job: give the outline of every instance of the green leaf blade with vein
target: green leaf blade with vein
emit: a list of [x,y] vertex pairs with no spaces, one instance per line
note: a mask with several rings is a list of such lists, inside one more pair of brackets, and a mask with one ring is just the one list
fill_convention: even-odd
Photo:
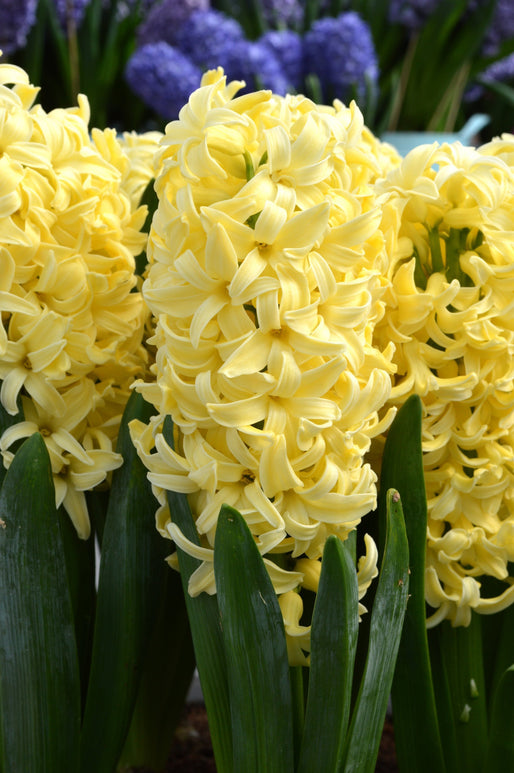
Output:
[[409,552],[400,498],[397,492],[391,489],[387,494],[387,533],[377,588],[371,614],[368,650],[363,674],[346,741],[344,764],[338,769],[346,773],[373,773],[378,753],[401,634],[408,597],[409,577]]
[[112,773],[120,757],[130,725],[146,651],[157,613],[160,594],[168,568],[164,562],[163,541],[155,527],[155,511],[157,507],[145,470],[129,437],[128,423],[135,417],[146,421],[154,410],[134,391],[126,407],[120,429],[117,450],[123,455],[124,463],[113,475],[103,539],[90,675],[81,739],[81,769],[83,773]]
[[77,770],[80,720],[80,685],[73,617],[49,456],[41,435],[33,434],[19,448],[5,477],[0,496],[0,652],[0,705],[3,766],[4,773],[19,771],[35,773],[73,773]]
[[429,641],[434,667],[434,683],[437,689],[438,711],[445,729],[443,741],[447,745],[446,758],[452,761],[448,763],[448,770],[457,773],[481,773],[486,753],[488,730],[482,638],[482,616],[472,611],[471,623],[466,627],[460,626],[453,627],[449,620],[444,620],[429,631]]
[[314,608],[311,632],[311,660],[304,733],[297,773],[310,773],[314,770],[325,771],[335,771],[342,751],[349,719],[354,665],[358,633],[358,587],[355,563],[347,546],[336,537],[330,536],[325,545],[319,586]]
[[514,770],[514,663],[504,672],[499,681],[493,696],[492,707],[490,718],[489,740],[483,773],[503,773]]
[[248,773],[292,773],[294,764],[291,684],[283,619],[275,592],[264,563],[246,522],[235,509],[223,505],[219,515],[215,540],[214,565],[224,641],[229,669],[229,682],[234,748],[234,769]]
[[395,743],[401,770],[432,773],[435,769],[443,773],[446,768],[441,742],[438,717],[432,680],[432,670],[427,639],[424,582],[426,545],[427,509],[422,459],[421,438],[422,405],[419,396],[413,394],[399,411],[389,431],[383,455],[380,484],[379,515],[382,529],[386,525],[386,492],[391,488],[398,490],[401,497],[409,546],[410,575],[409,579],[410,597],[406,613],[392,688],[393,711],[397,720],[395,727]]
[[[189,578],[202,562],[177,547],[180,572],[198,670],[204,699],[208,714],[214,753],[218,773],[233,773],[233,762],[232,738],[227,667],[217,597],[202,593],[194,598],[188,593]],[[167,496],[170,512],[171,520],[178,525],[185,537],[195,544],[200,544],[193,517],[185,494],[168,491]],[[173,425],[171,417],[166,417],[163,428],[163,435],[170,447],[174,448]]]

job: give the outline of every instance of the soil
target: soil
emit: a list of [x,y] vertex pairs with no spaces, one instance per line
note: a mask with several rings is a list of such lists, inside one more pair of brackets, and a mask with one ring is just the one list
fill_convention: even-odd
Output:
[[[193,704],[188,705],[185,710],[181,721],[176,731],[167,765],[162,773],[216,773],[216,769],[212,749],[206,712],[203,704]],[[391,722],[386,719],[378,758],[375,773],[398,773],[395,750],[393,728]],[[143,768],[133,769],[131,773],[155,773]]]

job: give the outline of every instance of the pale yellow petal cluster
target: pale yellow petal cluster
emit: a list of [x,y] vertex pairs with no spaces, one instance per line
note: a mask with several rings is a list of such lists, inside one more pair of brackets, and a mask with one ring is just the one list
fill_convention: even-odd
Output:
[[4,464],[9,465],[15,442],[37,431],[42,433],[50,453],[58,504],[64,504],[81,538],[88,537],[90,528],[84,492],[103,482],[110,471],[122,462],[114,449],[121,415],[134,379],[145,374],[147,357],[142,340],[147,314],[135,273],[135,258],[146,246],[146,236],[142,231],[147,209],[139,205],[141,194],[153,175],[153,158],[160,136],[155,133],[138,138],[128,134],[120,141],[113,130],[88,132],[89,109],[86,97],[79,97],[78,107],[47,112],[34,102],[37,92],[21,69],[2,63],[0,71],[0,401],[7,412],[15,417],[22,406],[25,419],[5,431],[0,439]]
[[[429,626],[446,617],[455,625],[468,625],[472,610],[490,614],[514,601],[514,584],[507,565],[514,560],[514,139],[511,135],[475,150],[459,144],[422,146],[413,151],[377,187],[389,196],[389,212],[396,206],[400,227],[396,252],[391,253],[387,312],[374,333],[377,345],[394,342],[397,369],[390,401],[399,405],[412,393],[420,394],[423,404],[423,447],[428,506],[426,600],[434,610]],[[484,588],[484,577],[495,578],[500,591],[492,593]]]
[[[310,641],[311,627],[300,624],[304,613],[304,607],[302,596],[295,590],[289,590],[279,596],[279,604],[283,615],[288,653],[289,665],[310,665]],[[372,581],[377,575],[378,550],[373,540],[369,535],[365,533],[364,538],[366,553],[359,558],[357,566],[358,597],[360,601],[364,596]],[[321,572],[321,559],[300,558],[295,563],[295,570],[301,573],[302,577],[301,585],[303,589],[317,593]],[[359,617],[367,611],[365,606],[359,602],[358,609]]]
[[[237,508],[247,520],[283,605],[298,604],[296,589],[304,583],[304,573],[295,567],[296,558],[318,563],[328,534],[345,537],[376,504],[376,475],[363,459],[373,437],[381,432],[393,416],[380,412],[390,393],[392,347],[372,344],[374,326],[384,313],[386,248],[394,239],[395,212],[386,218],[387,196],[377,198],[372,185],[400,160],[365,128],[357,106],[319,107],[303,96],[278,97],[266,90],[237,97],[238,83],[227,84],[221,70],[208,73],[175,122],[168,124],[157,161],[160,169],[156,182],[159,203],[149,236],[149,266],[142,292],[156,320],[154,380],[137,386],[160,414],[147,426],[134,422],[131,433],[162,506],[158,519],[159,528],[203,563],[191,578],[190,593],[215,592],[212,551],[220,506],[225,503]],[[171,520],[165,504],[166,489],[188,493],[202,544],[200,548],[189,542]],[[177,430],[176,451],[167,444],[162,433],[163,418],[170,414]],[[295,612],[285,615],[293,627]]]

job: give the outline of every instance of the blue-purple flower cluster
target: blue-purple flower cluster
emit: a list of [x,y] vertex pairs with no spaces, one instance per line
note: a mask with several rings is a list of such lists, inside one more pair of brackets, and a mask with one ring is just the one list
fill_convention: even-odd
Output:
[[[346,102],[355,95],[362,99],[370,84],[375,88],[378,78],[377,59],[369,27],[356,12],[341,13],[337,18],[328,17],[316,21],[304,36],[289,28],[267,30],[256,42],[248,40],[242,27],[235,19],[206,6],[209,0],[188,0],[181,4],[181,13],[177,15],[176,0],[164,0],[154,6],[140,27],[138,37],[140,47],[134,54],[126,70],[127,82],[142,100],[167,120],[176,117],[180,108],[187,100],[184,86],[194,83],[194,88],[198,87],[202,72],[222,66],[228,78],[245,81],[247,92],[265,87],[280,95],[302,90],[308,74],[314,74],[323,88],[323,96],[328,101],[338,98]],[[268,0],[261,5],[263,13],[271,14],[276,24],[296,18],[293,9],[301,10],[298,0],[283,3],[276,0]],[[190,65],[184,70],[184,57]],[[170,73],[178,73],[175,80]]]
[[37,0],[0,0],[0,49],[4,54],[9,55],[25,45],[27,38],[29,32],[35,22],[36,14]]
[[498,53],[502,43],[507,40],[514,37],[514,3],[510,0],[496,0],[496,3],[492,20],[490,25],[487,31],[484,43],[484,53],[489,56],[493,56]]
[[[26,46],[28,36],[36,21],[36,16],[38,0],[0,0],[0,50],[3,54],[9,55]],[[55,11],[62,30],[66,33],[72,28],[78,29],[81,23],[90,0],[53,0]]]
[[299,33],[288,29],[283,29],[279,30],[270,30],[262,35],[260,39],[260,44],[268,53],[270,57],[275,59],[279,64],[289,84],[288,88],[296,91],[300,90],[304,73],[304,61],[303,40]]
[[203,71],[214,69],[219,66],[228,71],[234,46],[244,43],[245,39],[243,28],[235,19],[215,10],[194,11],[181,26],[177,34],[177,45],[180,51],[185,54]]
[[86,9],[90,1],[91,0],[54,0],[56,10],[59,21],[63,30],[78,29],[82,21]]
[[389,7],[389,19],[391,23],[399,24],[407,28],[411,31],[419,30],[436,9],[442,0],[391,0]]
[[[494,10],[492,21],[486,32],[483,48],[483,52],[485,56],[493,57],[498,55],[502,45],[505,41],[514,38],[514,3],[510,0],[497,0]],[[514,52],[502,58],[497,59],[481,73],[481,81],[485,83],[514,83]],[[484,87],[476,82],[466,91],[466,101],[473,102],[479,100],[484,94]]]
[[303,17],[303,3],[298,0],[261,0],[261,10],[266,27],[271,29],[296,28],[300,25]]
[[210,7],[210,0],[183,0],[179,2],[175,0],[161,0],[161,2],[154,2],[148,12],[144,14],[143,19],[137,31],[137,45],[141,47],[147,44],[163,41],[172,46],[177,44],[177,35],[182,26],[194,11],[207,11]]
[[137,50],[128,62],[126,73],[127,80],[136,94],[166,120],[171,120],[177,117],[179,110],[187,101],[191,92],[198,88],[201,78],[201,71],[192,63],[190,59],[178,50],[171,47],[168,43],[163,41],[146,44]]
[[378,80],[378,63],[372,36],[368,26],[356,12],[345,12],[335,18],[331,17],[322,18],[315,21],[304,37],[304,59],[306,71],[314,74],[318,77],[325,100],[339,98],[344,101],[355,92],[361,100],[369,88],[376,88]]

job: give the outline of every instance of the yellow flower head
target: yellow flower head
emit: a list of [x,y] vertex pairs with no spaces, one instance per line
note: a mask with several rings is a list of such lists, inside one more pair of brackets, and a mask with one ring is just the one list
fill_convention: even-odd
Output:
[[[454,625],[468,625],[472,610],[491,614],[514,601],[514,579],[509,576],[508,563],[514,560],[514,461],[514,294],[514,169],[513,164],[514,136],[475,150],[461,145],[422,146],[411,152],[378,188],[390,196],[389,206],[397,209],[400,227],[396,253],[392,255],[387,312],[375,331],[376,343],[394,342],[397,371],[390,401],[401,404],[412,392],[420,395],[423,402],[423,446],[428,505],[426,600],[435,610],[429,625],[448,617]],[[483,591],[481,578],[486,575],[500,581],[503,589],[494,597]]]
[[81,537],[87,537],[90,529],[84,492],[101,482],[122,461],[114,449],[120,419],[133,379],[144,375],[147,359],[142,341],[146,312],[135,274],[135,257],[145,248],[146,236],[141,230],[147,209],[138,205],[141,193],[153,175],[152,158],[160,136],[152,134],[137,140],[131,135],[119,141],[112,130],[88,132],[89,109],[86,98],[80,95],[77,107],[46,112],[34,102],[37,92],[21,69],[3,63],[0,67],[0,293],[1,312],[0,339],[0,401],[7,412],[15,416],[22,404],[25,419],[5,431],[0,439],[4,464],[10,464],[12,443],[37,431],[44,436],[51,458],[58,505],[63,503]]
[[[149,268],[142,292],[157,322],[152,342],[156,347],[155,382],[137,386],[160,412],[148,426],[133,423],[132,434],[162,507],[157,519],[161,531],[202,562],[190,581],[190,593],[215,592],[212,549],[220,505],[227,503],[241,511],[250,526],[279,595],[302,586],[305,566],[296,560],[319,561],[328,534],[345,537],[376,504],[375,475],[363,459],[372,439],[392,417],[378,418],[390,391],[390,347],[380,350],[372,344],[373,328],[383,313],[385,282],[382,275],[388,237],[381,229],[383,214],[372,184],[395,160],[365,128],[357,106],[318,107],[302,96],[278,97],[266,91],[235,97],[239,84],[227,84],[221,70],[208,73],[175,122],[168,124],[159,157],[160,171],[156,181],[159,203],[149,238]],[[194,547],[171,521],[164,503],[166,489],[188,493],[202,545]],[[161,434],[164,416],[171,415],[177,430],[176,450],[172,450]]]

